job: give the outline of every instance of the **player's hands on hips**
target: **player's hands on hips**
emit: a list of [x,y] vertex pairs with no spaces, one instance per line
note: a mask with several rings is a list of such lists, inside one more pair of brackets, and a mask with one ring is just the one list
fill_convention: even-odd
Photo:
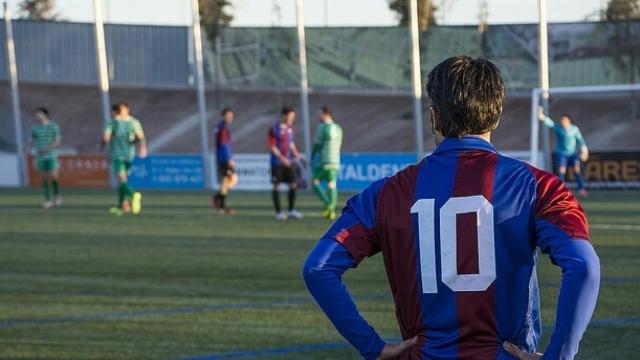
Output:
[[401,355],[405,351],[415,345],[418,339],[417,335],[416,337],[406,340],[400,343],[387,343],[384,347],[380,355],[377,360],[381,360],[394,359]]
[[504,342],[503,347],[506,352],[520,360],[536,360],[542,358],[543,354],[539,353],[527,353],[523,351],[515,345],[509,342]]

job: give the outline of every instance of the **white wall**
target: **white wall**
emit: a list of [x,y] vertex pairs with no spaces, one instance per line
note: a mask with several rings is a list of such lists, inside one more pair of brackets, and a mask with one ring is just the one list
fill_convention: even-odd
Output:
[[18,160],[15,154],[4,153],[0,153],[0,187],[16,187],[20,186],[19,179]]

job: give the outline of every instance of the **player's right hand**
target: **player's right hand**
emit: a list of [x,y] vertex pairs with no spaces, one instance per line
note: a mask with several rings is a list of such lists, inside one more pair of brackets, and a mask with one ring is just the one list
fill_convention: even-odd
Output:
[[281,160],[282,164],[287,167],[290,167],[291,165],[291,161],[287,158],[283,156],[282,155]]
[[509,342],[504,342],[503,347],[506,352],[520,360],[536,360],[542,358],[543,354],[539,353],[527,353],[523,351],[515,345]]
[[417,335],[416,337],[406,340],[400,343],[387,343],[384,347],[380,355],[376,360],[381,360],[394,359],[401,355],[405,351],[415,345],[418,339]]

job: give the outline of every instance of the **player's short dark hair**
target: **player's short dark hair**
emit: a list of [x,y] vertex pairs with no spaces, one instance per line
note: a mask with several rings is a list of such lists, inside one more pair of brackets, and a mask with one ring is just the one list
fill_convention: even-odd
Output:
[[331,109],[327,106],[322,106],[321,109],[323,115],[333,116]]
[[567,117],[570,121],[573,121],[573,117],[569,114],[567,113],[565,113],[561,115],[561,118]]
[[43,114],[48,117],[49,116],[49,112],[47,108],[43,107],[37,107],[35,110],[36,114],[38,112],[44,113]]
[[295,109],[292,107],[283,107],[281,111],[281,113],[283,116],[287,115],[292,112],[295,112]]
[[117,112],[124,108],[130,109],[130,107],[128,103],[122,100],[112,105],[112,111]]
[[439,116],[440,131],[444,137],[461,137],[467,135],[473,135],[482,134],[496,129],[502,113],[505,94],[504,82],[498,68],[489,60],[482,58],[474,59],[468,56],[455,56],[445,60],[432,69],[428,76],[426,90],[432,102],[432,106]]
[[232,112],[233,114],[233,110],[229,107],[226,107],[221,110],[221,115],[223,116],[227,114],[225,113]]

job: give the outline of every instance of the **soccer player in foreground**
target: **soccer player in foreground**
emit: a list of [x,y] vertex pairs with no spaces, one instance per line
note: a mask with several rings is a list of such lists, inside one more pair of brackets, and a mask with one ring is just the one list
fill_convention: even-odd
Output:
[[[574,196],[557,177],[519,161],[500,155],[490,143],[491,134],[498,126],[504,102],[504,83],[497,67],[487,60],[461,56],[448,59],[436,66],[428,76],[427,92],[432,101],[431,114],[432,128],[438,145],[432,155],[389,178],[382,179],[349,200],[343,213],[311,252],[304,266],[303,274],[308,290],[337,329],[366,359],[572,359],[595,308],[600,276],[599,260],[590,242],[586,215]],[[344,272],[380,251],[383,257],[403,341],[399,343],[386,343],[359,313],[341,278]],[[549,256],[563,272],[554,331],[544,355],[535,353],[541,331],[538,286],[536,276],[536,247]]]
[[568,166],[572,167],[574,172],[580,196],[587,197],[588,193],[585,188],[583,177],[581,173],[581,161],[588,161],[589,153],[585,141],[578,127],[572,123],[572,117],[568,114],[561,115],[560,124],[556,123],[550,118],[544,114],[541,106],[538,111],[539,120],[548,127],[554,130],[557,142],[556,147],[556,156],[558,168],[558,174],[561,180],[565,181]]
[[218,175],[220,184],[220,188],[213,198],[213,206],[226,214],[234,214],[236,210],[226,207],[226,198],[229,192],[238,183],[238,177],[235,171],[235,162],[233,158],[233,154],[231,140],[231,135],[229,127],[234,119],[234,114],[231,108],[224,108],[221,113],[223,118],[217,126],[215,130],[216,148],[216,156]]
[[[336,211],[338,195],[337,184],[338,173],[340,168],[340,150],[342,143],[343,135],[342,128],[333,119],[331,111],[327,106],[323,106],[320,111],[319,122],[316,133],[316,138],[312,154],[312,161],[313,169],[312,180],[313,190],[324,204],[323,215],[325,218],[333,220],[336,218]],[[326,182],[328,191],[325,191],[321,185],[321,182]]]
[[105,126],[103,134],[102,145],[103,147],[110,143],[110,155],[113,168],[118,180],[118,206],[110,209],[110,213],[119,216],[128,213],[139,214],[141,211],[141,201],[142,195],[138,192],[134,192],[128,183],[128,178],[135,155],[136,143],[139,144],[139,157],[144,158],[147,154],[147,150],[145,136],[140,122],[130,115],[130,108],[127,103],[120,101],[111,108],[114,116]]
[[[287,220],[288,218],[299,219],[303,219],[303,214],[295,209],[295,205],[297,188],[297,178],[295,170],[292,163],[293,160],[300,160],[301,156],[294,142],[294,134],[292,126],[295,120],[295,112],[292,108],[286,107],[282,109],[281,118],[268,132],[268,145],[270,150],[271,160],[271,170],[273,187],[272,198],[277,220]],[[288,213],[282,211],[280,200],[279,187],[282,182],[288,184]]]
[[59,194],[59,162],[56,148],[59,146],[61,139],[60,129],[57,123],[49,119],[49,113],[47,108],[37,108],[34,115],[37,121],[31,128],[31,142],[35,153],[36,163],[36,167],[42,178],[45,201],[41,206],[45,209],[49,209],[54,206],[58,206],[62,205],[62,199]]

